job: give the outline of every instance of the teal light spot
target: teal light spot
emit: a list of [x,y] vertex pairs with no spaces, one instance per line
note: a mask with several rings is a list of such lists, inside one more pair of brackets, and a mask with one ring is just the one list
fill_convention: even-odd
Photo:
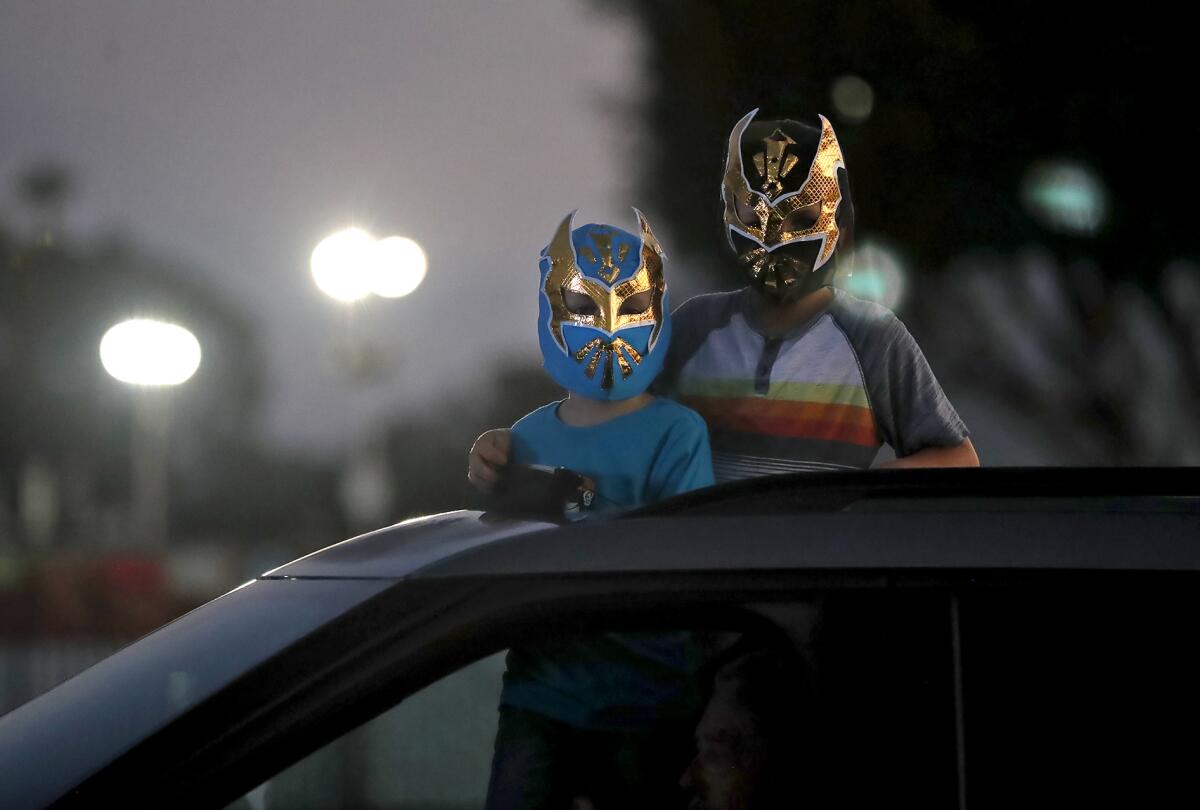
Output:
[[889,247],[868,237],[853,253],[851,273],[839,281],[838,285],[852,295],[878,303],[890,309],[895,309],[903,296],[906,272],[899,255]]
[[882,300],[886,293],[886,282],[882,276],[877,270],[869,269],[859,269],[854,272],[844,285],[847,291],[858,297],[865,298],[876,301]]
[[1085,166],[1070,163],[1052,162],[1035,165],[1028,171],[1024,185],[1023,194],[1025,206],[1035,218],[1051,229],[1082,235],[1093,235],[1104,222],[1107,206],[1105,190],[1094,172]]

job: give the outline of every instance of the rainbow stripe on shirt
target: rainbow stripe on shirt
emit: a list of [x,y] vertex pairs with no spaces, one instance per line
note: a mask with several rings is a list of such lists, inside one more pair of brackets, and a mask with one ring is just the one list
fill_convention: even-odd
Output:
[[674,394],[685,404],[700,413],[709,426],[714,455],[714,470],[717,480],[729,480],[757,475],[804,470],[851,469],[869,467],[882,442],[855,349],[830,313],[821,314],[800,334],[772,341],[751,328],[740,311],[719,328],[712,331],[685,364],[676,381]]

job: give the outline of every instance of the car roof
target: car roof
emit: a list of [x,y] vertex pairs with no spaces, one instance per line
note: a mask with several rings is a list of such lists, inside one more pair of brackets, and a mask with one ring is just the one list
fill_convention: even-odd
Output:
[[481,512],[461,510],[411,519],[334,544],[267,572],[260,578],[404,578],[431,565],[448,560],[459,554],[513,537],[556,529],[556,524],[530,520],[493,518]]
[[459,511],[410,520],[329,547],[264,574],[264,578],[392,579],[536,574],[783,569],[957,569],[1200,570],[1200,507],[1194,470],[930,470],[777,476],[702,490],[621,517],[562,526],[474,511]]

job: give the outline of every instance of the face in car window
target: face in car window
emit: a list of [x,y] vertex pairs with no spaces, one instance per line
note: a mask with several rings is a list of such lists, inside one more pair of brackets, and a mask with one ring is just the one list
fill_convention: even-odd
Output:
[[764,759],[764,741],[754,718],[735,698],[732,689],[716,693],[706,709],[696,729],[696,755],[681,777],[679,785],[691,795],[689,810],[746,810],[755,806],[755,787],[762,779],[761,766]]
[[680,777],[680,785],[690,796],[689,810],[744,810],[790,806],[803,802],[801,791],[807,781],[796,777],[812,768],[799,743],[816,731],[809,719],[806,671],[798,658],[784,651],[763,649],[738,657],[717,672],[712,693],[695,731],[696,755]]

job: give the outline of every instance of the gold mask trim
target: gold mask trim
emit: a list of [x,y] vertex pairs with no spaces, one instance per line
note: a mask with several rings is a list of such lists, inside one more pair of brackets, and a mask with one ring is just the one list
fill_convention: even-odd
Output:
[[599,264],[598,273],[605,282],[610,284],[620,271],[618,265],[624,262],[628,255],[629,244],[620,244],[615,262],[612,255],[612,232],[604,230],[598,230],[594,233],[593,238],[599,252],[599,257],[587,246],[582,247],[578,252],[589,264]]
[[[589,360],[585,372],[589,378],[594,377],[603,356],[604,362],[604,388],[611,388],[614,362],[623,378],[632,374],[633,366],[641,363],[643,357],[626,341],[614,335],[620,330],[648,323],[654,324],[647,347],[653,349],[661,330],[663,299],[666,289],[663,273],[663,252],[642,212],[635,208],[642,236],[642,253],[640,267],[630,278],[614,286],[609,286],[620,270],[613,263],[611,252],[611,235],[597,234],[593,239],[600,254],[601,274],[606,283],[584,276],[579,268],[571,237],[574,211],[560,223],[545,252],[551,266],[542,289],[551,309],[549,328],[556,343],[567,354],[568,349],[562,334],[562,324],[567,323],[596,328],[614,337],[610,340],[594,339],[573,355],[577,363]],[[563,295],[565,291],[586,295],[595,305],[597,314],[583,315],[574,313],[566,306]],[[645,292],[651,292],[651,304],[642,312],[621,314],[621,309],[627,299]],[[595,254],[586,247],[578,252],[594,264]],[[627,245],[618,249],[617,264],[627,256]]]
[[[742,136],[757,113],[757,108],[744,116],[731,131],[722,190],[727,228],[751,239],[768,252],[789,243],[822,239],[822,245],[812,269],[817,270],[832,257],[840,234],[835,215],[843,197],[837,178],[837,168],[844,168],[844,158],[834,131],[828,119],[821,115],[821,134],[818,147],[805,180],[796,192],[782,195],[782,181],[800,161],[790,150],[795,141],[778,129],[763,141],[763,150],[751,157],[761,181],[759,190],[753,190],[744,172],[741,150]],[[785,227],[788,216],[812,205],[820,206],[816,221],[807,228],[793,230]],[[739,206],[753,211],[758,221],[752,226],[739,217]]]
[[615,360],[623,379],[630,377],[633,372],[633,367],[628,360],[632,360],[634,365],[639,365],[642,361],[642,356],[634,347],[621,338],[617,337],[607,342],[600,338],[591,340],[575,353],[574,358],[579,364],[592,357],[585,370],[586,377],[593,379],[602,357],[605,363],[601,386],[604,390],[611,389],[613,382],[613,364]]
[[783,191],[782,181],[800,161],[795,155],[787,153],[788,147],[795,145],[796,141],[777,128],[772,135],[763,139],[764,151],[755,154],[752,159],[758,173],[763,180],[762,190],[769,197],[779,196]]

